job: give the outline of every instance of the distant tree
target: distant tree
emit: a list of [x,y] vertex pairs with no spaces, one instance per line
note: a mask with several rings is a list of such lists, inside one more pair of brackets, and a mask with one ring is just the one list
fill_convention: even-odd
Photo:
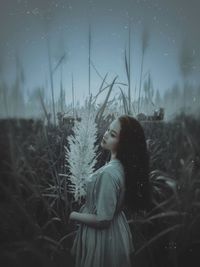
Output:
[[11,87],[9,98],[9,105],[11,109],[11,116],[18,117],[24,117],[25,113],[25,104],[23,88],[24,88],[25,78],[24,70],[21,62],[20,59],[18,52],[16,51],[15,57],[16,71],[16,77],[14,83]]
[[147,113],[147,114],[151,113],[152,109],[152,107],[154,107],[153,99],[154,93],[154,89],[152,80],[151,75],[150,73],[149,73],[147,78],[144,83],[144,87],[145,99],[145,104],[146,108],[145,109]]
[[160,92],[157,88],[155,98],[155,104],[158,108],[159,107],[162,105],[162,100],[160,94]]
[[180,71],[183,78],[184,83],[183,92],[183,106],[185,112],[186,102],[187,101],[186,94],[186,88],[187,90],[186,82],[189,76],[192,72],[193,71],[194,55],[191,48],[190,48],[187,40],[186,39],[183,43],[182,41],[182,46],[180,50],[179,59],[179,61]]
[[181,93],[178,85],[176,82],[172,88],[171,93],[171,97],[173,108],[173,110],[177,113],[178,110],[180,109],[181,103],[180,104],[181,98]]
[[196,89],[195,94],[195,96],[196,110],[199,117],[200,119],[200,103],[199,105],[200,101],[200,84]]
[[146,27],[143,31],[142,36],[142,57],[141,64],[140,75],[139,86],[139,90],[138,107],[138,112],[139,114],[140,106],[141,90],[142,86],[143,72],[144,57],[149,44],[149,32]]
[[170,116],[174,113],[173,112],[171,108],[172,98],[170,89],[167,89],[164,94],[163,99],[163,106],[166,111],[166,115],[169,116]]
[[1,82],[0,87],[0,117],[8,117],[9,115],[8,97],[8,93],[9,93],[8,89],[9,89],[6,83],[5,82]]

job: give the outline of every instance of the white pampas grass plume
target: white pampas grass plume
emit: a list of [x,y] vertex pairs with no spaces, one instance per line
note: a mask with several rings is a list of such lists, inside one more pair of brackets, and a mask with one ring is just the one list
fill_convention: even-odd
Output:
[[95,148],[94,145],[97,135],[97,128],[94,115],[87,110],[81,114],[81,121],[75,121],[73,129],[74,135],[70,135],[68,138],[69,146],[69,150],[65,145],[65,159],[68,163],[70,172],[71,173],[68,177],[71,183],[69,186],[69,191],[73,194],[75,201],[81,202],[81,198],[86,196],[86,184],[89,177],[94,171],[94,167],[97,161],[96,155],[97,145]]

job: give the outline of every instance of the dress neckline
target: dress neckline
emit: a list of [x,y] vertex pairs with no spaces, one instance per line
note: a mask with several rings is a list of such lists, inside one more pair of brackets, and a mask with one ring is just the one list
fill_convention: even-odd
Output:
[[119,163],[120,163],[122,162],[118,159],[113,159],[111,160],[105,164],[109,164],[114,162]]

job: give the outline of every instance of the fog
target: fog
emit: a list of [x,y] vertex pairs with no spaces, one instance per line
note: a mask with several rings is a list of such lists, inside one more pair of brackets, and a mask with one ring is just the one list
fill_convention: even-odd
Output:
[[[6,117],[43,116],[42,101],[48,112],[52,112],[52,102],[54,98],[56,112],[70,110],[70,107],[83,105],[90,92],[94,97],[98,92],[103,79],[107,73],[106,81],[109,85],[117,75],[117,81],[112,90],[110,100],[115,96],[120,102],[121,92],[118,85],[130,99],[137,112],[152,113],[156,108],[164,107],[167,117],[170,118],[182,110],[195,114],[199,113],[200,87],[199,69],[200,71],[200,48],[199,48],[200,34],[198,30],[199,20],[198,10],[200,5],[198,1],[158,1],[154,0],[150,1],[110,1],[76,1],[47,1],[19,0],[17,1],[1,1],[0,16],[0,117]],[[108,91],[104,90],[98,97],[97,103],[103,102]],[[126,68],[126,58],[129,65],[130,75],[129,86]],[[128,95],[128,87],[130,87],[130,95]]]

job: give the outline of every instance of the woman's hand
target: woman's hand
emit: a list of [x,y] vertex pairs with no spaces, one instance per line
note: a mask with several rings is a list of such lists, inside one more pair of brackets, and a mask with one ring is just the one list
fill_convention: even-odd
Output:
[[73,221],[71,220],[75,220],[75,217],[76,213],[77,212],[73,211],[70,213],[69,220]]
[[86,213],[82,213],[74,211],[72,211],[69,216],[69,221],[73,221],[74,220],[78,222],[76,223],[82,223],[94,228],[101,229],[105,229],[109,227],[111,221],[101,220],[98,219],[97,215],[93,214]]

